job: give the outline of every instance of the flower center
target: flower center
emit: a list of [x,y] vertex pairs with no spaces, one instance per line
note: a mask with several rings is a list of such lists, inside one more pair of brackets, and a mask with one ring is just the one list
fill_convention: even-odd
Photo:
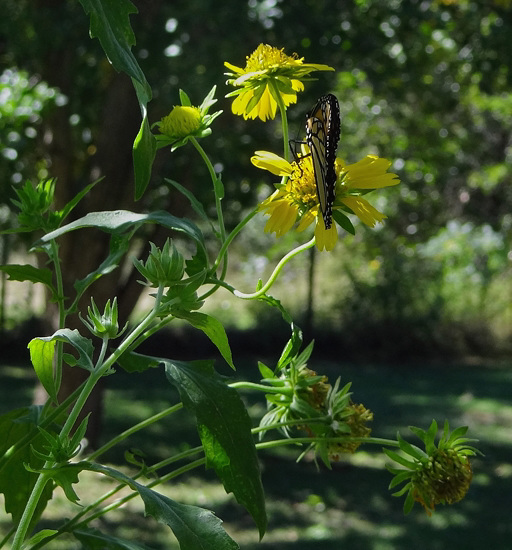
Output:
[[287,190],[296,204],[304,206],[308,209],[312,208],[318,204],[318,199],[315,181],[313,168],[310,155],[302,158],[297,161],[292,162],[293,170],[287,184]]
[[274,67],[286,65],[292,63],[298,63],[297,55],[289,56],[283,53],[284,48],[280,50],[267,44],[260,44],[252,54],[246,58],[246,63],[245,72],[251,72],[263,70]]

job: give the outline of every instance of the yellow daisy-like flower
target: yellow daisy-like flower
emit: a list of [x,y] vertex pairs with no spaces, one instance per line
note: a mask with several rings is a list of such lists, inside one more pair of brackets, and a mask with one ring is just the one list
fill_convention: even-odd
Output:
[[[265,232],[275,232],[278,237],[290,230],[299,219],[297,230],[302,231],[316,221],[315,231],[316,245],[319,250],[332,250],[336,244],[338,236],[335,223],[327,230],[320,210],[311,156],[307,153],[291,163],[272,153],[264,151],[257,151],[250,161],[256,166],[269,171],[275,175],[289,177],[284,184],[280,184],[275,192],[260,204],[260,209],[270,217],[265,227]],[[387,172],[392,162],[373,155],[369,155],[356,163],[347,165],[343,160],[337,158],[335,168],[337,177],[336,194],[333,211],[338,211],[337,217],[344,216],[340,211],[347,211],[356,215],[362,222],[371,227],[383,220],[386,216],[373,207],[368,201],[359,195],[369,190],[391,186],[399,183],[398,175]]]
[[246,65],[243,69],[225,61],[225,66],[233,72],[225,74],[231,77],[227,82],[239,89],[227,94],[227,97],[236,96],[232,106],[233,113],[248,118],[254,119],[258,117],[264,121],[268,118],[274,119],[277,111],[278,94],[286,107],[297,101],[297,92],[303,90],[303,81],[311,72],[319,70],[334,70],[334,68],[321,64],[304,63],[296,54],[289,56],[284,53],[283,49],[279,49],[266,44],[260,44],[252,54],[246,58]]

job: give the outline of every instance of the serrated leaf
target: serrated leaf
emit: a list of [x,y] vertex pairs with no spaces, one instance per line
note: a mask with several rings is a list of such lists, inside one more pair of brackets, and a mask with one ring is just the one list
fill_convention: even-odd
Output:
[[73,485],[79,482],[78,474],[84,469],[79,462],[75,464],[67,464],[64,466],[50,470],[45,470],[45,472],[50,474],[52,479],[62,488],[67,499],[76,505],[80,499],[73,489]]
[[23,281],[29,281],[35,283],[42,283],[51,291],[53,299],[56,299],[57,294],[52,282],[53,274],[51,270],[47,268],[40,268],[27,264],[15,264],[7,265],[0,266],[0,270],[4,272],[9,276],[8,280],[25,282]]
[[55,348],[56,340],[46,341],[38,339],[34,339],[29,342],[28,347],[30,351],[30,358],[35,371],[38,378],[41,383],[53,402],[57,403],[57,397],[58,389],[55,384],[53,359],[54,359]]
[[147,85],[145,77],[136,59],[131,51],[131,47],[135,44],[135,36],[131,27],[129,15],[137,12],[137,8],[128,0],[80,0],[85,12],[90,16],[90,37],[98,38],[105,53],[116,70],[124,72],[142,84]]
[[152,168],[153,163],[156,155],[157,145],[156,139],[151,130],[147,115],[146,109],[144,107],[144,116],[138,133],[135,139],[133,146],[134,180],[135,178],[135,200],[139,200],[143,195],[150,181]]
[[[48,342],[56,340],[70,344],[79,354],[78,359],[70,354],[66,354],[67,363],[73,366],[79,366],[89,371],[93,371],[94,365],[92,359],[94,348],[91,340],[81,336],[78,330],[64,329],[60,329],[51,336],[47,337],[39,337],[34,340],[40,340],[44,342]],[[33,339],[29,344],[29,346],[33,343]]]
[[222,324],[215,318],[206,314],[198,312],[188,312],[184,311],[175,313],[175,316],[185,320],[198,329],[204,332],[215,345],[223,357],[233,370],[236,370],[232,360],[232,356],[226,332]]
[[237,543],[229,537],[222,527],[222,523],[211,511],[194,506],[180,504],[136,482],[124,474],[112,468],[96,464],[88,463],[87,468],[92,471],[100,472],[128,485],[139,493],[145,504],[145,513],[154,517],[158,521],[167,525],[171,528],[180,545],[180,550],[239,550]]
[[130,373],[135,372],[143,372],[148,369],[158,367],[161,363],[161,361],[155,358],[144,355],[139,354],[135,352],[124,352],[117,360],[117,362],[125,371]]
[[262,537],[266,527],[266,519],[264,497],[255,445],[251,432],[251,422],[247,412],[237,392],[225,384],[214,371],[212,365],[207,362],[184,363],[175,361],[164,360],[167,378],[177,387],[185,407],[195,414],[199,433],[203,444],[208,466],[213,466],[227,492],[233,492],[237,501],[247,509],[256,523]]
[[[11,514],[14,526],[18,524],[38,476],[36,473],[29,471],[24,467],[24,463],[29,463],[35,468],[41,467],[44,462],[32,454],[31,447],[42,450],[46,439],[37,431],[36,424],[41,408],[33,406],[14,410],[0,416],[0,491],[4,496],[6,513]],[[52,496],[53,484],[49,483],[45,486],[31,524],[36,523]],[[17,449],[13,452],[11,448],[24,437],[33,433],[31,444]]]

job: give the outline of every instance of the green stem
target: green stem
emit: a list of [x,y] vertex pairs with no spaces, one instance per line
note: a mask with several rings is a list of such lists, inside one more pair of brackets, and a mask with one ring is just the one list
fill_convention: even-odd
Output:
[[[52,262],[54,266],[56,285],[58,310],[59,314],[58,329],[65,328],[66,312],[64,305],[64,291],[62,273],[59,257],[59,248],[57,242],[53,239],[50,246]],[[57,341],[56,349],[55,370],[55,387],[59,390],[62,381],[63,343],[62,341]]]
[[[41,473],[38,477],[30,495],[27,503],[17,528],[12,545],[11,550],[20,550],[29,528],[31,521],[40,498],[46,484],[50,478],[45,474]],[[47,462],[44,466],[45,468],[51,466],[51,463]]]
[[[91,521],[123,505],[137,496],[138,496],[138,492],[134,491],[133,493],[103,508],[87,518],[83,522],[79,523],[74,527],[77,529],[87,526]],[[151,488],[159,484],[165,483],[165,482],[202,465],[205,463],[206,459],[203,457],[172,472],[146,485],[147,488]]]
[[255,299],[265,294],[273,284],[286,263],[298,254],[312,247],[315,243],[315,236],[311,240],[304,244],[297,247],[284,256],[277,265],[265,285],[256,292],[248,294],[236,290],[232,293],[236,296],[243,299]]
[[[128,335],[111,356],[102,364],[97,366],[86,381],[60,433],[60,437],[68,436],[76,421],[85,403],[97,382],[103,377],[114,364],[120,355],[125,352],[137,337],[148,328],[156,316],[163,293],[164,287],[160,286],[158,289],[153,309],[134,331]],[[26,536],[31,521],[45,486],[49,479],[46,474],[41,473],[35,483],[19,524],[13,542],[12,550],[20,550],[22,544]],[[48,461],[44,464],[43,469],[51,468],[55,464],[51,461]]]
[[249,213],[231,232],[223,243],[218,255],[211,269],[211,271],[213,274],[220,264],[224,256],[227,252],[228,247],[234,239],[247,224],[259,211],[259,207],[257,207]]
[[134,433],[143,429],[169,415],[183,408],[183,403],[179,403],[146,419],[124,431],[104,445],[98,449],[88,457],[88,460],[96,460],[96,459],[118,443],[122,441]]
[[224,242],[226,234],[221,203],[223,197],[219,190],[219,179],[216,174],[213,166],[209,158],[204,150],[194,136],[189,138],[191,142],[199,153],[206,165],[211,178],[214,190],[215,199],[217,215],[221,237],[221,241]]
[[283,137],[284,144],[283,151],[283,158],[288,161],[289,159],[289,134],[287,118],[286,111],[286,107],[284,103],[280,92],[274,80],[270,79],[271,85],[274,91],[274,96],[277,101],[281,116]]
[[304,437],[290,438],[257,443],[255,445],[258,450],[265,449],[300,443],[309,444],[313,443],[317,441],[338,443],[353,442],[367,443],[390,446],[399,447],[399,442],[382,438],[364,437],[355,437],[343,436],[341,437]]
[[[267,386],[260,384],[242,381],[229,384],[230,388],[243,389],[250,389],[260,391],[267,393],[272,393],[290,395],[293,393],[293,389],[289,387],[289,391],[284,387],[277,387]],[[302,423],[304,422],[302,419]]]

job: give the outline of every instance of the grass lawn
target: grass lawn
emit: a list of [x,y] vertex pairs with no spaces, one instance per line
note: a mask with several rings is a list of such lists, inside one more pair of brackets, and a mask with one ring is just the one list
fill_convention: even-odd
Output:
[[[211,508],[224,522],[224,526],[244,550],[327,550],[348,548],[352,550],[453,549],[469,550],[485,548],[502,549],[511,548],[512,529],[512,370],[500,367],[474,366],[426,366],[342,365],[318,361],[310,367],[328,375],[331,382],[341,375],[342,383],[352,380],[353,399],[374,411],[373,436],[393,437],[397,429],[413,443],[406,430],[409,424],[426,428],[434,417],[441,423],[447,418],[452,426],[469,425],[471,437],[479,439],[478,446],[486,456],[473,460],[474,480],[466,499],[454,506],[439,508],[431,518],[417,505],[406,518],[402,513],[403,500],[392,497],[387,488],[391,477],[384,467],[384,456],[378,447],[366,446],[329,471],[308,459],[296,464],[297,448],[261,452],[263,481],[267,496],[269,528],[261,544],[251,518],[216,481],[212,473],[203,469],[177,479],[158,490],[178,501]],[[163,372],[155,371],[130,376],[120,371],[107,379],[104,429],[105,439],[177,401],[177,394],[166,382]],[[122,453],[130,447],[145,451],[150,464],[198,442],[193,426],[185,412],[180,412],[125,441],[123,447],[105,456],[105,460],[122,469],[127,466]],[[133,540],[156,550],[178,548],[170,531],[150,518],[144,520],[141,502],[135,498],[120,509],[96,522],[95,526],[104,532]],[[4,365],[0,370],[0,412],[29,404],[34,381],[30,367]],[[58,489],[56,498],[44,516],[44,527],[55,527],[62,518],[71,516],[79,507],[68,503]],[[110,487],[110,482],[87,473],[82,479],[90,479],[90,483],[79,484],[77,490],[83,506]],[[264,410],[264,404],[245,392],[243,396],[256,423]],[[257,380],[256,361],[241,361],[238,368],[241,377]],[[48,548],[72,550],[82,548],[75,539],[55,540]],[[2,503],[0,518],[0,539],[5,534],[7,523]]]

